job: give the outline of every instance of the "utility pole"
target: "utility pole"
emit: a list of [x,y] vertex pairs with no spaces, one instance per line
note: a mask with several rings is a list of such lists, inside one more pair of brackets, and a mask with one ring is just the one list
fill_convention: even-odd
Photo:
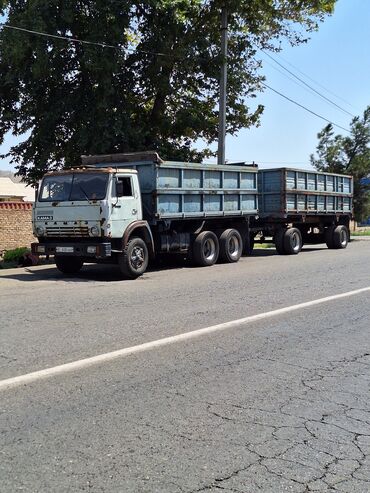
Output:
[[220,89],[219,112],[219,122],[218,145],[218,164],[225,164],[225,148],[226,126],[226,105],[227,83],[227,53],[228,31],[228,15],[226,6],[222,6],[221,33],[221,53],[222,63],[221,68]]

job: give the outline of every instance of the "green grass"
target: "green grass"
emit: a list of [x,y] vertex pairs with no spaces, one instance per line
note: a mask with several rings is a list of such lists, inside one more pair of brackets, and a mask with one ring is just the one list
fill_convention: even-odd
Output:
[[260,249],[275,248],[275,245],[272,243],[255,243],[254,246],[255,249]]
[[370,236],[370,230],[365,230],[367,231],[361,231],[363,232],[359,231],[351,232],[351,236]]

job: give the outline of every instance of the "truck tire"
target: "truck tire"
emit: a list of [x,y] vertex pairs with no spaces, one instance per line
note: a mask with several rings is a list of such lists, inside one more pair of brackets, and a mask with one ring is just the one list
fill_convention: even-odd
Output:
[[299,229],[293,227],[286,230],[283,239],[284,243],[284,247],[285,253],[289,255],[293,255],[297,254],[301,251],[303,243],[301,233]]
[[219,242],[217,236],[213,232],[209,231],[205,231],[197,235],[193,243],[192,252],[192,259],[195,265],[202,266],[210,266],[216,263],[219,255]]
[[332,234],[333,247],[331,248],[338,249],[343,249],[347,247],[349,240],[349,232],[347,227],[343,225],[340,225],[334,228],[333,235]]
[[73,274],[79,272],[83,265],[83,259],[79,257],[67,256],[55,256],[55,262],[57,267],[59,271],[65,274]]
[[237,230],[233,229],[226,229],[221,235],[219,239],[219,262],[230,263],[237,262],[240,258],[242,254],[243,248],[243,244],[242,239],[240,234]]
[[277,253],[281,255],[285,255],[287,253],[285,250],[284,241],[284,237],[287,230],[285,228],[281,228],[276,231],[276,232],[274,236],[274,240],[275,246]]
[[333,249],[334,247],[334,241],[333,243],[334,238],[334,234],[335,226],[330,226],[326,228],[324,234],[325,242],[327,246],[329,249]]
[[148,265],[149,259],[148,249],[146,244],[142,238],[134,237],[129,240],[123,252],[118,256],[118,262],[121,273],[125,278],[130,279],[135,279],[144,274],[146,270]]

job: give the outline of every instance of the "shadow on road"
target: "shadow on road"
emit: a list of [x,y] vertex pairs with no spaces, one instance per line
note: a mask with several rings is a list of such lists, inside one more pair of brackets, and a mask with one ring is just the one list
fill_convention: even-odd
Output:
[[[0,279],[11,279],[28,282],[45,281],[78,282],[87,282],[91,281],[98,282],[130,282],[130,280],[125,280],[121,277],[118,266],[114,264],[85,264],[79,273],[69,275],[65,275],[59,272],[53,263],[48,265],[26,268],[19,268],[19,270],[0,275]],[[199,267],[194,266],[184,257],[176,255],[169,255],[164,257],[149,266],[146,274],[167,270],[184,269],[199,269]],[[275,249],[255,249],[251,256],[245,257],[246,261],[249,257],[253,258],[277,256],[278,255]],[[326,247],[313,247],[315,248],[304,247],[302,253],[326,249]],[[137,280],[140,281],[146,281],[146,275],[145,275]]]

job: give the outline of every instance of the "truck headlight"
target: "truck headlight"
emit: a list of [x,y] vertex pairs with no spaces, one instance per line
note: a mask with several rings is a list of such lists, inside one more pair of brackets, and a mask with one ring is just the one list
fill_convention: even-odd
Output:
[[96,226],[92,226],[90,229],[91,234],[94,236],[99,236],[99,228]]
[[39,226],[36,228],[36,232],[38,236],[43,236],[45,232],[45,228],[41,226]]

